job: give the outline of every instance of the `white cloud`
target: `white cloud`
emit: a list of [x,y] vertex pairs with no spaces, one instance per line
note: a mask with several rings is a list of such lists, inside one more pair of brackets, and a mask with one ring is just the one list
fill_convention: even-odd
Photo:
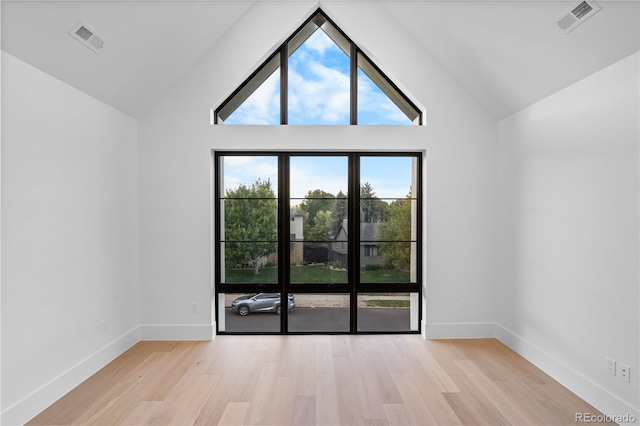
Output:
[[315,60],[309,60],[302,66],[297,63],[289,67],[289,103],[288,101],[290,123],[314,124],[320,122],[324,124],[348,124],[349,120],[350,79],[348,74],[326,66]]
[[277,157],[273,156],[224,156],[224,182],[223,193],[227,190],[237,188],[240,184],[250,185],[258,179],[265,180],[269,179],[272,185],[272,189],[277,193],[278,180],[277,163]]
[[269,77],[246,99],[242,105],[233,112],[226,122],[228,124],[279,124],[280,120],[279,68]]
[[329,38],[323,30],[317,29],[304,43],[304,45],[313,51],[317,52],[319,55],[323,56],[326,50],[337,45]]
[[407,124],[409,120],[407,116],[392,102],[390,98],[371,81],[363,72],[359,72],[358,87],[358,110],[362,113],[371,113],[377,117],[377,121],[381,123],[390,123]]
[[[334,195],[336,195],[341,191],[346,194],[348,182],[347,175],[347,164],[346,157],[306,157],[294,157],[291,159],[290,172],[290,181],[291,187],[290,192],[292,198],[303,198],[310,191],[321,189]],[[290,202],[297,204],[301,201],[297,199]]]

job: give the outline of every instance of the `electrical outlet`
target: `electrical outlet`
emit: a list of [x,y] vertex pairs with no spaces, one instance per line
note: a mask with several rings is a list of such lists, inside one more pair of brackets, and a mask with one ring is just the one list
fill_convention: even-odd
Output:
[[616,362],[614,359],[607,357],[606,358],[606,372],[614,376],[616,375]]
[[464,310],[468,309],[468,302],[466,298],[464,298],[460,300],[460,310]]
[[198,311],[198,304],[196,302],[192,302],[191,307],[191,312],[193,313],[197,313]]
[[627,365],[620,363],[619,370],[619,375],[620,379],[624,381],[629,383],[630,381],[630,367]]

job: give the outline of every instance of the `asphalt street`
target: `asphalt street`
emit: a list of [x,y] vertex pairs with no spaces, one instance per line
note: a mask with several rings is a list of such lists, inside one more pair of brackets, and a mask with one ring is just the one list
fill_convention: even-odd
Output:
[[[349,308],[297,308],[289,312],[289,332],[328,332],[345,333],[349,332]],[[365,332],[410,332],[409,308],[367,308],[358,310],[358,331]],[[240,316],[229,308],[225,310],[225,332],[234,333],[278,333],[280,329],[280,316],[273,313],[252,313],[246,316]]]

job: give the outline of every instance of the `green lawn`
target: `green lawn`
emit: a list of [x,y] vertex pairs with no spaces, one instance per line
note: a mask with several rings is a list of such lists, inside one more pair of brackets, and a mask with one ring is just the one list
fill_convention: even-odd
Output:
[[410,308],[410,300],[367,300],[366,305],[372,307],[377,307]]
[[[347,271],[333,270],[324,265],[291,266],[291,283],[347,283]],[[260,268],[260,275],[254,275],[254,269],[232,269],[226,271],[226,283],[277,283],[277,267]],[[385,283],[398,282],[402,283],[409,282],[409,273],[402,271],[390,269],[375,269],[361,272],[361,282],[370,283]]]
[[394,269],[375,269],[369,270],[361,271],[360,277],[360,281],[364,283],[408,283],[410,278],[409,274],[408,272]]

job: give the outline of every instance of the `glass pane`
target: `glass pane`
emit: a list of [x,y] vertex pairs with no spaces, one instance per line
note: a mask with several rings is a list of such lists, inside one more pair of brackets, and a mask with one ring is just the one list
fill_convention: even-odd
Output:
[[[293,204],[313,203],[313,199],[328,199],[339,198],[343,199],[347,197],[348,179],[348,158],[344,156],[292,156],[290,160],[290,196]],[[313,207],[306,208],[300,206],[299,210],[306,212],[314,212]]]
[[363,156],[360,160],[361,197],[369,199],[394,199],[403,198],[412,193],[412,188],[416,187],[417,171],[417,158],[412,156]]
[[405,125],[420,124],[420,112],[395,86],[388,78],[360,52],[357,56],[358,74],[358,124],[366,124]]
[[231,241],[277,241],[277,203],[276,199],[270,198],[265,199],[257,198],[229,198],[221,200],[221,213],[225,213],[223,222],[224,228],[220,230],[224,240]]
[[393,242],[379,241],[377,242],[361,242],[360,251],[360,260],[361,264],[360,275],[360,282],[365,283],[411,283],[416,282],[417,243],[413,242]]
[[368,75],[358,68],[358,125],[412,125],[413,123],[383,91],[370,79]]
[[221,283],[249,283],[253,284],[272,283],[277,283],[278,279],[277,264],[278,264],[277,247],[277,241],[229,241],[221,243],[221,252],[224,257],[222,260]]
[[418,203],[411,189],[417,187],[417,157],[409,156],[376,156],[361,157],[361,165],[360,218],[360,283],[403,283],[416,282],[417,258],[417,209]]
[[288,124],[293,125],[299,124],[308,125],[316,124],[331,125],[350,125],[350,58],[321,28],[317,28],[298,48],[290,46],[291,53],[288,64]]
[[[260,293],[238,294],[228,294],[220,293],[218,296],[218,302],[219,306],[217,324],[219,332],[262,333],[276,333],[280,332],[280,319],[281,293]],[[291,313],[295,306],[295,299],[293,295],[289,295],[288,305]]]
[[[291,258],[291,283],[345,283],[347,279],[347,232],[346,222],[348,201],[346,197],[348,161],[346,156],[296,156],[290,158],[290,177],[292,198],[290,242]],[[320,181],[323,187],[318,188]]]
[[[291,242],[291,259],[290,280],[292,284],[315,283],[347,283],[346,245],[342,256],[332,250],[332,243],[317,243]],[[296,257],[294,262],[294,252]]]
[[236,110],[224,121],[224,124],[257,125],[280,125],[280,68],[278,67],[266,78]]
[[350,296],[347,294],[308,294],[296,294],[295,299],[296,309],[291,312],[288,318],[289,321],[288,328],[290,332],[348,332],[350,321],[349,306]]
[[419,296],[416,291],[415,293],[359,293],[357,298],[358,302],[357,316],[358,331],[371,332],[397,332],[418,331],[419,309]]
[[291,240],[302,239],[309,241],[323,241],[346,240],[347,236],[346,232],[347,226],[347,198],[333,199],[310,198],[303,200],[290,200],[299,204],[291,210],[290,223],[291,221]]
[[242,196],[245,198],[249,197],[244,191],[251,191],[252,187],[259,182],[262,183],[268,182],[269,185],[266,194],[261,192],[260,197],[277,198],[278,182],[278,158],[275,156],[222,156],[219,161],[218,170],[220,181],[220,191],[221,197],[238,198]]
[[220,251],[222,268],[220,281],[230,283],[277,283],[277,243],[278,239],[277,216],[277,156],[224,156],[219,159],[220,188],[223,194],[220,201],[220,236],[221,244]]
[[362,200],[360,206],[360,214],[361,218],[360,229],[360,237],[361,241],[412,241],[416,240],[417,232],[416,226],[417,200],[413,200],[408,198],[402,199],[386,199]]

